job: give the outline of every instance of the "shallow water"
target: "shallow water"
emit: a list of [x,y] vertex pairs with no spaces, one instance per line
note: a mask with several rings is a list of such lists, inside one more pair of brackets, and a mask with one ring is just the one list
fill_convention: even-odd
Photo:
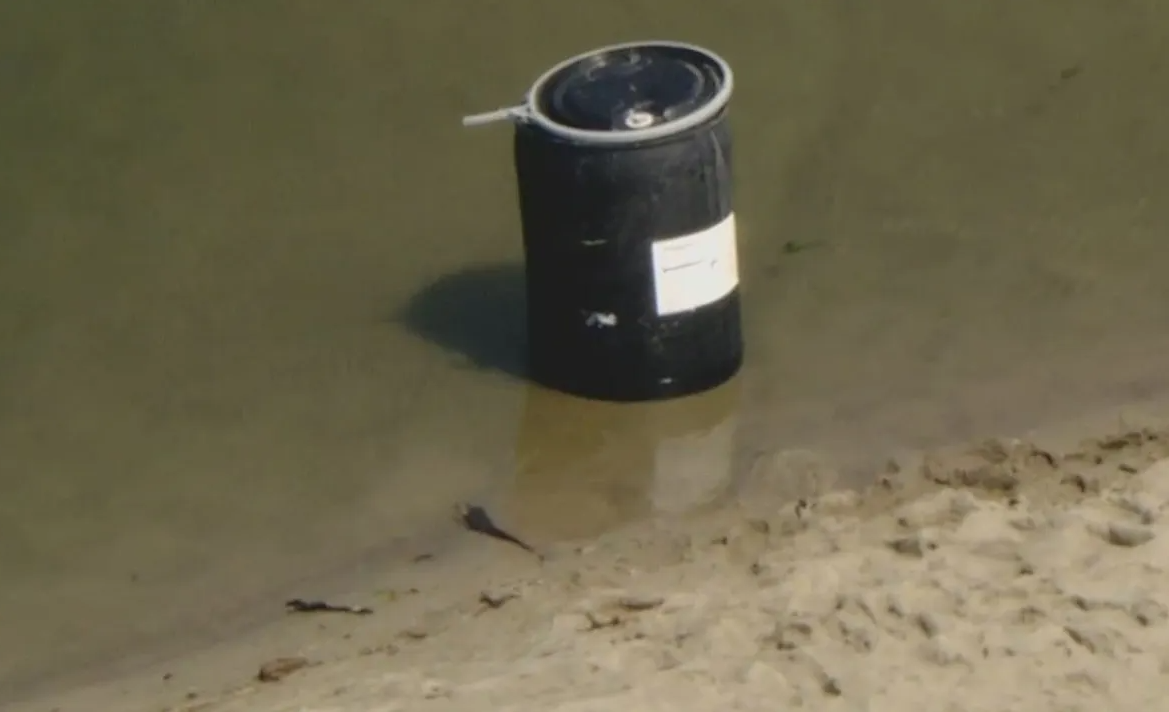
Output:
[[[1169,107],[1169,6],[1148,1],[1037,0],[1029,3],[896,0],[871,6],[844,1],[706,4],[641,0],[569,5],[520,0],[476,6],[441,0],[410,7],[370,3],[36,3],[26,0],[0,7],[0,668],[0,688],[18,695],[59,684],[61,676],[159,641],[229,634],[217,613],[283,597],[293,581],[383,549],[391,566],[400,540],[434,531],[455,499],[496,501],[534,537],[581,536],[654,511],[682,509],[715,496],[765,447],[827,448],[858,462],[885,451],[1019,428],[1163,391],[1169,280],[1165,280],[1169,143],[1159,121]],[[513,101],[550,63],[594,46],[646,36],[703,43],[728,57],[738,74],[733,114],[748,366],[728,388],[678,403],[620,408],[580,402],[531,388],[522,380],[522,268],[507,129],[463,130],[459,117]]]

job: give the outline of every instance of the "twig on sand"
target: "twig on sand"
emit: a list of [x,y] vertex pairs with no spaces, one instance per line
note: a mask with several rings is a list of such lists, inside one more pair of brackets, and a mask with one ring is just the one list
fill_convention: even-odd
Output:
[[367,607],[350,605],[338,605],[316,600],[307,601],[302,599],[291,599],[285,603],[285,608],[291,613],[309,613],[322,612],[343,613],[355,615],[367,615],[372,614],[373,610]]
[[544,557],[534,548],[522,540],[498,527],[493,521],[484,508],[480,506],[462,503],[455,506],[455,520],[468,530],[513,544],[533,554],[543,562]]

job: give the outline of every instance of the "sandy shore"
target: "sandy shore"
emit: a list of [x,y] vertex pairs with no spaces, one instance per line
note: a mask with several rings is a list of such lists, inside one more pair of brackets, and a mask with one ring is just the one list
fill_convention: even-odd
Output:
[[352,601],[377,608],[373,616],[300,616],[255,639],[151,670],[138,677],[19,709],[217,712],[555,710],[566,712],[628,709],[1003,710],[1154,709],[1169,690],[1169,490],[1169,428],[1129,428],[1059,448],[1036,440],[999,440],[892,461],[867,492],[837,492],[791,501],[791,477],[832,478],[789,452],[762,457],[737,501],[716,511],[637,525],[582,545],[552,547],[545,562],[485,539],[474,543],[458,562],[421,562],[395,578],[396,587]]

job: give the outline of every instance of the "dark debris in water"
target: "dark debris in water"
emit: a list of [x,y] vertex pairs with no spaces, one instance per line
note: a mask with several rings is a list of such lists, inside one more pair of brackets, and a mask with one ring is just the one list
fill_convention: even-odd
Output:
[[332,604],[324,601],[318,600],[291,599],[285,603],[286,610],[291,613],[342,613],[354,615],[368,615],[374,613],[371,608],[361,606]]

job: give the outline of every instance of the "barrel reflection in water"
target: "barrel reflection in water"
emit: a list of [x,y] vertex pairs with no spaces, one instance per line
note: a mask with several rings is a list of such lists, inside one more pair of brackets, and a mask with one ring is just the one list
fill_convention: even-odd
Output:
[[516,476],[511,507],[523,529],[545,538],[560,539],[593,536],[626,522],[658,513],[676,513],[720,500],[732,483],[739,390],[736,380],[722,386],[687,398],[647,403],[622,404],[582,399],[538,386],[530,387],[523,412],[516,453]]

